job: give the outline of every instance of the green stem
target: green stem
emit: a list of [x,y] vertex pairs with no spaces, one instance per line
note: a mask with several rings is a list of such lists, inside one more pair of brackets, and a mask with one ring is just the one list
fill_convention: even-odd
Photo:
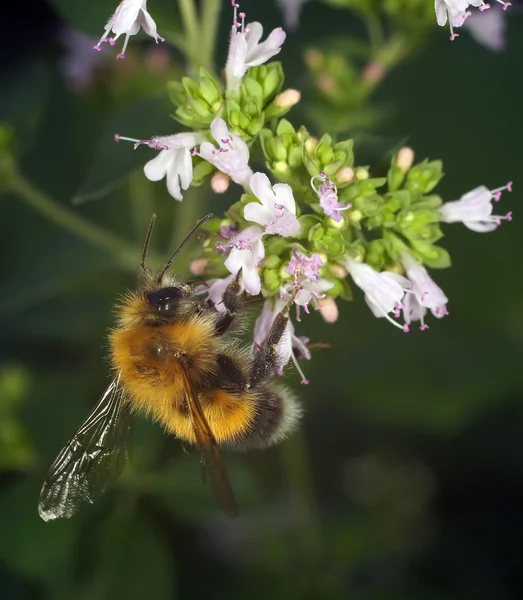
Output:
[[213,61],[221,8],[221,0],[203,0],[201,27],[201,49],[200,53],[201,65],[207,69],[212,71],[213,65]]
[[384,38],[382,26],[379,18],[374,15],[366,15],[364,19],[367,29],[369,35],[369,39],[375,55],[379,52],[379,50],[384,44]]
[[138,241],[143,242],[146,230],[149,223],[154,212],[154,206],[152,188],[151,184],[144,176],[142,170],[136,170],[129,175],[128,186],[131,212],[135,227],[136,234]]
[[[32,208],[59,226],[96,246],[109,252],[125,268],[135,272],[140,263],[141,252],[136,246],[132,245],[100,227],[86,220],[71,209],[60,204],[39,190],[19,175],[15,175],[11,185],[11,190],[18,195],[20,199]],[[151,257],[151,262],[159,263],[158,257]]]
[[186,55],[190,62],[192,71],[196,71],[199,66],[199,60],[200,54],[199,49],[202,41],[200,32],[199,21],[194,0],[178,0],[179,7],[183,24],[185,38],[185,42],[187,47]]
[[[178,245],[198,219],[204,216],[202,204],[205,194],[203,186],[197,187],[190,187],[184,194],[183,208],[180,202],[174,205],[173,226],[167,252],[169,258]],[[188,277],[189,272],[188,262],[180,262],[177,258],[178,264],[176,271],[182,279]]]
[[314,496],[313,487],[305,439],[303,432],[299,431],[292,435],[290,439],[282,445],[282,456],[287,480],[293,496],[297,526],[296,530],[299,536],[299,547],[308,564],[317,564],[322,551],[322,540],[321,527],[317,517],[317,508]]

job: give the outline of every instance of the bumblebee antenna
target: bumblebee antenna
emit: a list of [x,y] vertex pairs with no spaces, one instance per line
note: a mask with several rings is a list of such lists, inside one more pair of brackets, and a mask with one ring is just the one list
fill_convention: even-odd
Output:
[[142,252],[141,267],[142,270],[145,271],[147,270],[145,266],[146,259],[152,235],[156,220],[156,215],[157,214],[153,213],[147,232]]
[[188,241],[201,226],[208,220],[214,216],[213,213],[209,213],[197,222],[196,224],[183,239],[178,246],[162,270],[159,274],[157,278],[158,282],[162,281],[163,276],[172,264],[174,260],[178,254]]

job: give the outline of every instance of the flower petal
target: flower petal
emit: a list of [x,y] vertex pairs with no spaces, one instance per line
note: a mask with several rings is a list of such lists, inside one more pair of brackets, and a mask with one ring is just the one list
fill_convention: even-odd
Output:
[[267,207],[257,202],[252,202],[247,204],[244,208],[244,217],[247,221],[254,222],[264,227],[272,220],[273,214]]
[[296,215],[296,204],[293,195],[292,188],[287,184],[275,184],[273,187],[274,194],[276,194],[277,202],[282,205],[290,212],[294,215]]
[[151,181],[159,181],[165,176],[172,156],[172,150],[162,150],[156,157],[146,163],[144,167],[144,175]]
[[270,209],[272,208],[275,201],[276,201],[276,197],[274,193],[268,176],[265,173],[257,172],[251,177],[249,184],[254,195],[265,205]]

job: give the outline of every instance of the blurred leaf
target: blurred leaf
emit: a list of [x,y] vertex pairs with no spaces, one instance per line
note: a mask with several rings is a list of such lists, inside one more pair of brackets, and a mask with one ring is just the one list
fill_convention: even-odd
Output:
[[38,496],[41,483],[35,478],[27,478],[4,494],[0,498],[0,559],[12,569],[28,578],[49,582],[63,578],[68,570],[78,524],[78,521],[71,520],[52,523],[45,523],[39,516],[37,510]]
[[170,135],[180,130],[179,124],[169,119],[169,113],[172,109],[172,105],[166,97],[141,100],[116,115],[107,125],[101,137],[93,162],[73,199],[73,204],[79,204],[91,200],[100,199],[121,183],[126,176],[136,168],[143,167],[145,163],[156,156],[157,151],[144,146],[134,149],[132,143],[121,141],[118,145],[113,137],[117,133],[138,139],[148,139],[157,135]]
[[79,556],[89,557],[94,563],[94,569],[76,586],[72,586],[69,597],[81,600],[112,600],[123,597],[127,600],[142,600],[149,597],[159,600],[170,600],[174,598],[175,565],[159,528],[156,532],[152,525],[144,515],[136,514],[130,498],[123,498],[108,521],[88,524],[88,536],[79,538],[84,545]]

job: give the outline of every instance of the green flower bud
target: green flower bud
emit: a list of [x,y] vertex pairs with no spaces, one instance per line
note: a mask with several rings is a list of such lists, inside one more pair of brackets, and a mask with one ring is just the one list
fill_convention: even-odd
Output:
[[260,87],[260,94],[261,106],[265,107],[274,100],[276,96],[280,93],[284,83],[284,76],[283,67],[279,61],[273,62],[250,68],[247,73],[246,78],[252,79],[259,83]]
[[406,179],[405,188],[413,192],[418,192],[422,194],[430,192],[439,182],[443,176],[441,161],[425,161],[413,167],[409,172]]
[[302,142],[298,137],[297,133],[289,122],[283,119],[279,122],[275,135],[270,129],[262,129],[259,137],[267,166],[279,181],[286,183],[296,183],[293,179],[293,173],[301,165],[302,157]]
[[188,77],[184,77],[181,82],[168,82],[168,92],[171,100],[177,107],[174,117],[182,124],[195,129],[202,128],[207,128],[215,117],[219,114],[223,104],[223,99],[219,85],[209,72],[202,68],[199,70],[199,78],[197,82]]
[[359,196],[353,199],[352,202],[353,208],[358,210],[365,216],[375,216],[382,212],[384,205],[384,199],[380,196],[377,193],[369,197],[363,196]]
[[423,241],[412,241],[412,248],[421,255],[423,262],[430,268],[446,268],[451,266],[451,259],[449,254],[446,250],[442,248]]
[[329,255],[334,257],[342,255],[345,251],[345,241],[340,231],[332,228],[325,228],[318,224],[310,229],[308,237],[309,241],[313,242],[315,249],[320,252],[324,252]]
[[412,200],[411,197],[411,193],[407,190],[401,190],[394,192],[386,194],[386,200],[385,207],[393,213],[406,209],[410,206]]
[[203,184],[211,175],[215,171],[215,167],[210,163],[198,157],[194,157],[193,162],[193,178],[191,184],[191,186],[197,187]]
[[262,267],[270,269],[273,269],[278,268],[281,264],[281,260],[278,256],[272,255],[271,256],[267,256],[263,259],[262,263]]
[[326,134],[318,141],[314,138],[310,137],[305,141],[303,148],[303,161],[310,176],[318,175],[322,171],[326,173],[329,177],[334,177],[337,172],[348,167],[352,167],[354,162],[353,145],[353,140],[350,139],[333,144],[332,137]]
[[367,250],[365,256],[365,262],[371,266],[377,271],[381,271],[384,267],[386,256],[385,257],[386,251],[382,240],[374,240],[368,245]]
[[264,290],[270,293],[274,292],[280,289],[281,285],[281,280],[279,272],[279,269],[266,269],[261,270],[261,277]]
[[252,95],[248,92],[260,86],[254,81],[250,81],[243,79],[239,101],[227,99],[227,111],[228,121],[231,126],[231,130],[248,142],[254,139],[259,133],[264,123],[264,117],[261,106],[261,99],[256,94]]

